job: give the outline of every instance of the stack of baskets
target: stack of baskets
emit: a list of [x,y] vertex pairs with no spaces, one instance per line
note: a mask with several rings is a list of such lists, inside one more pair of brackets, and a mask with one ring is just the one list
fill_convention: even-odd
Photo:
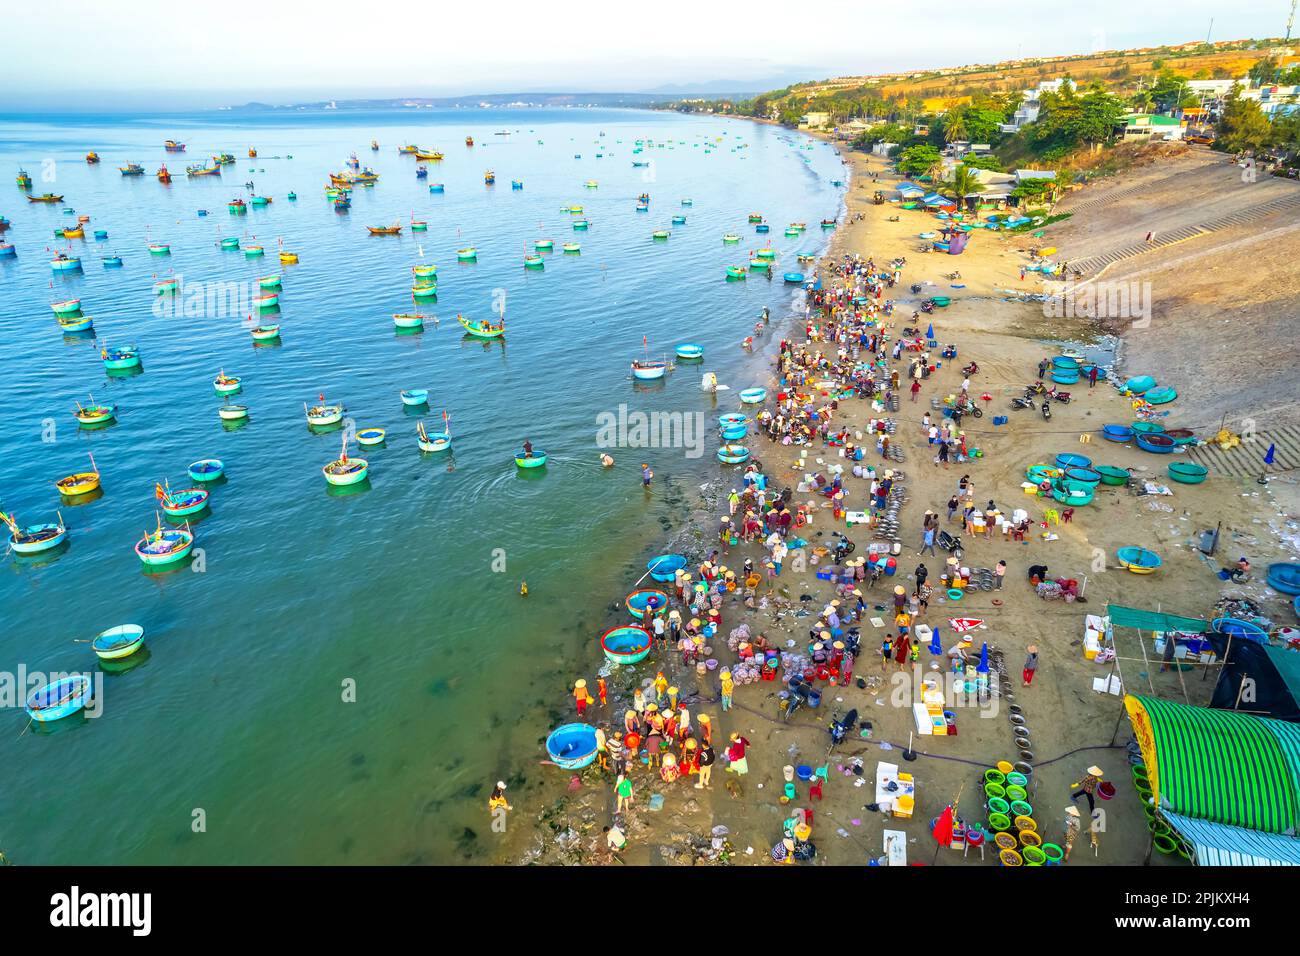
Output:
[[982,781],[988,815],[988,827],[1000,863],[1005,866],[1031,866],[1058,865],[1065,854],[1059,845],[1044,841],[1033,813],[1033,807],[1028,801],[1028,775],[1015,769],[1015,765],[1007,761],[1000,761],[996,767],[984,770]]
[[1190,861],[1192,857],[1192,847],[1182,836],[1161,819],[1154,805],[1153,793],[1139,747],[1135,741],[1129,744],[1129,758],[1132,779],[1142,807],[1148,829],[1152,835],[1152,845],[1155,850],[1165,855],[1177,854]]

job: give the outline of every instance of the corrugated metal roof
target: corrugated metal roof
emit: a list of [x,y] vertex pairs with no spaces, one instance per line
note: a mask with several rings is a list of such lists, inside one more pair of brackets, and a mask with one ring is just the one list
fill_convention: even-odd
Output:
[[1164,812],[1160,815],[1194,846],[1194,862],[1206,866],[1300,866],[1300,839],[1261,832],[1193,818],[1177,813]]

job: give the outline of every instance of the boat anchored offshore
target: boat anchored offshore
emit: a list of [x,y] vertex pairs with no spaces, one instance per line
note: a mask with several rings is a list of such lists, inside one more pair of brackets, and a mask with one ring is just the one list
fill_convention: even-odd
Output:
[[494,325],[484,320],[470,321],[462,315],[458,314],[457,320],[469,335],[484,339],[495,339],[503,336],[505,329],[504,319],[498,324]]
[[422,451],[433,453],[449,451],[452,446],[452,438],[449,428],[449,418],[444,411],[444,432],[429,434],[422,420],[417,425],[417,443]]
[[79,712],[85,708],[93,698],[93,681],[87,674],[75,674],[44,685],[33,691],[26,699],[25,710],[32,721],[43,723],[52,722]]
[[340,458],[330,462],[322,468],[322,472],[328,484],[336,486],[344,486],[357,484],[365,480],[368,476],[369,463],[366,459],[356,458],[349,458],[347,451],[347,435],[345,431],[343,438]]
[[337,424],[342,420],[344,409],[343,403],[327,404],[323,400],[318,404],[310,407],[304,403],[304,409],[309,427],[322,427]]
[[4,512],[0,512],[0,521],[6,525],[9,531],[9,550],[15,554],[24,556],[46,552],[58,547],[67,540],[68,532],[60,513],[56,522],[37,524],[24,527],[18,526],[12,515]]
[[169,486],[155,483],[155,496],[164,514],[169,518],[183,518],[201,511],[208,507],[209,493],[203,488],[189,488],[172,491]]
[[92,649],[101,660],[118,660],[134,654],[144,645],[144,627],[129,624],[114,627],[100,632],[91,642]]
[[100,489],[101,485],[101,477],[92,455],[89,456],[93,471],[87,472],[74,473],[56,481],[56,487],[60,495],[66,498],[74,499]]
[[78,402],[74,414],[81,426],[92,426],[104,424],[112,421],[116,418],[117,405],[109,403],[97,403],[91,395],[89,404],[84,406]]
[[134,550],[143,564],[150,567],[165,566],[182,560],[190,554],[194,545],[195,537],[188,524],[182,529],[164,528],[159,517],[156,529],[151,532],[146,532],[136,544]]

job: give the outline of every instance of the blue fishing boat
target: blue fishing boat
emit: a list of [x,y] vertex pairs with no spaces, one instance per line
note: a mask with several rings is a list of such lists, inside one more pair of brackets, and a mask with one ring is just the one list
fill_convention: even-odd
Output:
[[429,192],[433,194],[443,194],[445,191],[445,187],[443,183],[433,183],[429,185]]
[[755,232],[761,234],[765,234],[770,232],[770,227],[767,223],[763,223],[756,226]]
[[1075,468],[1090,468],[1092,464],[1092,460],[1086,456],[1070,453],[1062,453],[1055,456],[1055,463],[1057,467],[1062,469]]
[[676,225],[682,225],[686,223],[687,217],[683,215],[676,215],[671,218],[671,224]]
[[1248,640],[1260,643],[1267,643],[1268,632],[1265,628],[1252,622],[1228,617],[1223,617],[1211,621],[1211,632],[1226,635],[1232,638]]
[[1270,564],[1267,569],[1266,580],[1268,585],[1281,593],[1289,595],[1300,595],[1300,563],[1284,562]]
[[448,429],[440,433],[428,433],[423,422],[418,422],[417,427],[417,443],[422,451],[434,453],[449,451],[452,447],[452,437]]
[[102,264],[105,269],[122,267],[123,263],[122,258],[118,255],[109,255],[101,257]]
[[797,272],[785,272],[783,278],[786,283],[797,284],[802,284],[804,281],[804,274]]
[[80,257],[73,257],[60,253],[51,261],[51,268],[53,272],[62,272],[79,271],[82,267]]
[[659,555],[647,562],[647,569],[652,579],[661,582],[671,582],[675,580],[676,573],[686,567],[688,561],[684,556],[675,554]]
[[25,705],[26,712],[32,720],[43,723],[57,720],[78,712],[85,708],[93,697],[93,682],[88,675],[74,674],[36,689],[27,698]]
[[719,416],[719,426],[724,428],[736,425],[745,425],[748,421],[748,416],[743,413],[726,413]]
[[134,654],[143,646],[144,636],[144,628],[138,625],[121,625],[100,632],[91,642],[92,649],[101,660],[118,660]]
[[1180,461],[1170,463],[1167,468],[1167,472],[1171,480],[1184,484],[1199,484],[1205,482],[1209,470],[1204,466],[1191,462]]
[[1065,468],[1062,478],[1063,481],[1083,486],[1094,486],[1100,482],[1102,477],[1100,473],[1090,468],[1076,466]]
[[1149,574],[1159,570],[1162,564],[1162,559],[1157,553],[1140,547],[1130,546],[1117,549],[1117,556],[1119,564],[1134,574]]
[[423,327],[425,315],[417,313],[411,313],[407,314],[393,314],[394,326],[399,329],[420,329]]
[[147,532],[135,545],[135,553],[145,565],[151,567],[165,566],[182,560],[190,554],[194,545],[194,535],[188,528],[184,529],[163,528],[159,520],[159,526],[155,532]]
[[9,548],[13,553],[23,556],[37,554],[55,549],[67,540],[67,530],[60,515],[56,522],[38,524],[22,527],[17,525],[12,515],[0,511],[0,519],[9,529]]
[[10,258],[16,256],[16,249],[14,245],[10,243],[0,242],[0,258]]
[[1130,427],[1122,424],[1105,424],[1102,429],[1102,435],[1106,440],[1114,442],[1125,442],[1132,438],[1134,430]]
[[519,468],[536,468],[544,466],[547,460],[547,456],[545,452],[540,449],[534,449],[531,457],[521,448],[515,453],[515,462]]
[[1066,487],[1058,484],[1053,487],[1052,496],[1055,500],[1070,506],[1083,506],[1091,503],[1095,493],[1092,486],[1082,486]]
[[429,393],[427,389],[409,389],[400,391],[400,397],[403,404],[409,406],[421,406],[427,404]]
[[101,350],[101,356],[106,370],[122,370],[140,367],[141,361],[140,352],[137,346],[130,345],[112,348],[106,347]]
[[747,435],[747,426],[743,424],[733,425],[721,425],[719,429],[720,436],[725,442],[730,443],[744,439]]
[[650,652],[653,638],[646,628],[634,625],[623,625],[608,629],[600,636],[600,644],[607,659],[613,663],[623,665],[635,664],[644,659]]
[[1123,386],[1124,390],[1134,394],[1142,394],[1156,386],[1156,379],[1148,375],[1132,377],[1126,381]]
[[170,518],[184,518],[202,511],[208,506],[209,494],[204,488],[191,488],[174,491],[161,485],[156,485],[155,495],[164,514]]
[[304,403],[304,411],[309,427],[324,427],[338,424],[342,419],[345,409],[342,403],[329,404],[322,402],[313,406],[309,406]]
[[657,360],[633,360],[630,365],[634,379],[646,381],[662,379],[668,367],[668,363]]
[[1177,398],[1177,391],[1171,386],[1161,386],[1147,390],[1143,396],[1144,400],[1153,405],[1160,405],[1169,403]]
[[726,444],[721,446],[718,450],[717,457],[720,462],[727,464],[738,464],[743,463],[750,458],[750,450],[744,445]]
[[1136,443],[1139,448],[1150,453],[1163,454],[1171,453],[1177,445],[1175,441],[1162,433],[1138,433],[1136,437]]
[[758,387],[742,390],[739,394],[740,401],[746,404],[758,404],[763,402],[766,397],[766,389]]
[[224,463],[218,459],[203,459],[190,464],[188,468],[189,477],[196,482],[208,482],[215,481],[224,475]]
[[109,235],[107,230],[101,229],[97,229],[93,231],[93,236],[96,241],[103,241],[108,239]]
[[691,343],[684,343],[676,347],[676,354],[679,359],[686,360],[699,360],[703,358],[704,350],[703,346]]
[[550,760],[562,769],[571,770],[581,769],[591,764],[596,758],[596,732],[593,726],[583,723],[570,723],[562,726],[553,731],[546,740],[546,748]]
[[347,453],[347,432],[343,434],[341,457],[323,466],[322,472],[328,484],[335,486],[346,486],[358,484],[367,479],[369,465],[367,460],[358,458],[350,458]]
[[58,322],[61,330],[67,334],[85,332],[93,329],[93,319],[88,316],[76,316],[74,317],[59,317]]
[[365,446],[375,446],[384,443],[386,436],[386,429],[375,427],[367,427],[356,432],[356,439],[359,444]]
[[654,589],[637,589],[627,595],[625,599],[625,605],[633,617],[639,620],[644,620],[648,613],[651,618],[666,613],[669,607],[668,594],[662,590]]

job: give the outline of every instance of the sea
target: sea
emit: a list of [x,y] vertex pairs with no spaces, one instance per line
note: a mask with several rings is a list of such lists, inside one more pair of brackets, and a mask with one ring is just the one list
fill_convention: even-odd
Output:
[[[545,735],[571,716],[571,683],[602,666],[598,635],[700,502],[734,481],[735,469],[717,462],[717,415],[741,409],[738,391],[767,383],[776,332],[801,308],[797,254],[822,254],[832,233],[818,224],[841,215],[847,170],[832,145],[791,131],[736,119],[639,110],[569,109],[214,112],[174,115],[0,116],[0,208],[15,255],[1,258],[0,507],[22,526],[64,520],[68,543],[41,557],[0,556],[0,760],[10,775],[0,794],[0,850],[15,864],[364,864],[501,862],[506,846],[488,828],[485,799],[498,778],[518,792],[560,770],[545,765]],[[160,523],[156,487],[189,488],[188,464],[208,457],[226,463],[205,510],[191,519],[194,555],[161,573],[144,568],[133,547]],[[98,689],[93,710],[47,724],[28,720],[24,696],[45,674],[91,673]],[[370,463],[366,482],[341,490],[321,475],[357,429],[386,428],[383,446],[347,449]],[[144,650],[102,667],[87,641],[122,623],[145,628]],[[324,190],[353,154],[379,181],[354,188],[350,210],[336,212]],[[103,491],[82,501],[61,499],[54,482],[92,465]],[[94,332],[64,335],[49,306],[78,297]],[[775,249],[774,277],[727,281],[726,267]],[[101,348],[138,345],[142,372],[108,374]],[[347,408],[338,429],[309,429],[304,408],[323,399]],[[118,406],[112,426],[82,429],[72,412],[90,401]],[[455,316],[506,322],[504,339],[486,342],[465,336]],[[419,421],[435,432],[450,422],[452,452],[422,453],[415,440]],[[437,265],[437,300],[412,303],[412,268]],[[259,278],[280,273],[283,293],[274,312],[251,306]],[[674,363],[660,382],[634,382],[629,363],[649,357]],[[184,168],[225,152],[238,158],[216,177],[187,178]],[[521,470],[513,460],[524,439],[549,456],[544,468]],[[395,330],[392,315],[418,310],[429,317],[422,333]],[[14,179],[24,168],[34,193],[62,195],[56,204],[28,203]],[[242,392],[223,400],[212,387],[218,371],[242,378]],[[232,427],[217,415],[224,401],[248,406],[247,422]],[[280,340],[255,345],[250,328],[277,322]],[[674,360],[679,343],[703,345],[703,362]],[[404,143],[444,153],[437,163],[397,152]],[[554,241],[539,270],[523,266],[543,238]],[[52,272],[57,253],[81,257],[81,271]],[[404,389],[428,389],[428,406],[404,406]],[[773,316],[767,333],[745,347],[764,308]],[[86,239],[54,238],[86,215]],[[174,277],[180,294],[156,296],[155,283]],[[400,236],[370,236],[365,227],[397,224]],[[229,202],[272,199],[234,215]],[[749,214],[761,214],[772,231],[758,235]],[[715,394],[701,387],[707,372],[724,387]],[[174,180],[165,186],[153,174],[165,162]],[[456,251],[471,245],[478,259],[459,263]]]

